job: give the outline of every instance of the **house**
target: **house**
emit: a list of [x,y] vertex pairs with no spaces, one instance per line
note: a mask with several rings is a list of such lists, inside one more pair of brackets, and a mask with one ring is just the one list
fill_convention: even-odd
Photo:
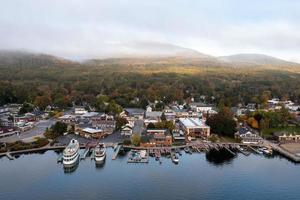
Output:
[[167,109],[165,110],[163,111],[165,112],[163,112],[166,118],[166,120],[171,121],[175,121],[176,117],[176,114],[173,110]]
[[82,118],[91,119],[91,118],[99,115],[99,113],[97,112],[87,112],[83,114],[80,116]]
[[77,115],[82,115],[87,113],[88,111],[83,107],[75,107],[74,110],[74,114]]
[[189,140],[193,138],[205,137],[209,137],[210,135],[210,128],[209,126],[205,124],[204,120],[202,120],[198,118],[179,118],[179,125],[181,130],[185,132],[186,137],[188,137],[188,141]]
[[283,131],[279,132],[275,132],[274,134],[278,139],[279,142],[284,143],[293,143],[300,142],[300,135],[295,133],[293,134],[289,133],[291,134],[289,134]]
[[20,133],[16,128],[10,127],[0,127],[0,138],[7,137],[14,135],[19,135]]
[[68,124],[75,123],[76,118],[75,115],[64,115],[60,117],[57,119],[61,122]]
[[133,133],[133,127],[129,124],[127,124],[122,127],[121,128],[121,134],[122,136],[126,136],[127,137],[132,135]]
[[254,133],[249,129],[246,127],[242,127],[236,132],[235,137],[240,138],[242,141],[242,143],[247,144],[257,144],[262,142],[262,138],[258,135]]
[[207,113],[213,109],[213,106],[211,105],[205,104],[201,102],[193,102],[189,104],[190,108],[194,111],[196,112]]
[[144,117],[145,111],[144,109],[136,108],[125,108],[124,111],[126,116],[128,117],[132,117],[136,119],[143,119]]
[[155,147],[168,146],[172,146],[172,136],[169,131],[168,129],[148,129],[142,134],[141,139],[140,146],[145,147]]
[[153,110],[151,106],[149,104],[146,108],[146,112],[152,112]]
[[10,112],[8,107],[0,107],[0,117],[3,116],[11,114],[10,113]]
[[153,123],[153,124],[157,123],[161,121],[162,112],[158,111],[153,111],[149,112],[147,110],[145,113],[145,118],[144,122],[145,126],[148,126],[149,123]]

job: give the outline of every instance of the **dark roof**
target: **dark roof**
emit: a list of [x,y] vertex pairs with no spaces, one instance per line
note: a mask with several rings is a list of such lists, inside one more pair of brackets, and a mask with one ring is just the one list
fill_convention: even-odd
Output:
[[140,108],[126,108],[124,109],[125,111],[126,112],[130,115],[144,115],[145,110]]
[[238,134],[242,135],[245,134],[250,131],[251,132],[248,128],[244,127],[242,127],[238,130]]
[[40,111],[35,111],[31,112],[31,113],[36,116],[40,116],[44,114],[46,112]]

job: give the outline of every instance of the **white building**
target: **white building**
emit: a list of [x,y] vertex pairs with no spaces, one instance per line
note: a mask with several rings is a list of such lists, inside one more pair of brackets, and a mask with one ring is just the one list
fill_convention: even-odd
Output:
[[76,114],[74,115],[82,115],[87,113],[88,111],[83,107],[75,107],[74,113]]

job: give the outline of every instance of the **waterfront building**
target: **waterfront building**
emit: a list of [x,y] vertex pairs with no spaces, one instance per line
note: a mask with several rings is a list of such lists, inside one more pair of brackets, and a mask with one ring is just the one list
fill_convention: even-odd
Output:
[[96,128],[87,127],[82,129],[81,128],[80,135],[87,138],[93,138],[97,139],[104,138],[106,135],[102,129]]
[[262,138],[258,135],[254,133],[249,129],[246,127],[242,127],[236,132],[235,137],[240,138],[242,141],[242,143],[247,144],[257,144],[262,142]]
[[300,142],[300,136],[299,134],[295,134],[289,133],[289,134],[283,131],[281,132],[277,132],[273,134],[279,139],[277,140],[281,143],[295,143]]
[[206,137],[210,136],[210,128],[209,126],[205,124],[204,120],[202,120],[198,118],[179,118],[179,125],[181,130],[185,132],[186,137],[191,139],[195,138]]
[[153,147],[168,146],[172,146],[172,136],[169,131],[168,129],[148,129],[142,133],[140,146],[145,147]]

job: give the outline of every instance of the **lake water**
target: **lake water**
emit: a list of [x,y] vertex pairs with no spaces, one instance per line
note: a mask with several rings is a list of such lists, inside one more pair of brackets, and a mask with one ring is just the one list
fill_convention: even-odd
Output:
[[287,200],[300,200],[300,166],[278,156],[269,159],[259,155],[251,155],[247,157],[241,154],[233,158],[229,156],[207,155],[203,153],[190,155],[182,154],[179,165],[174,165],[170,159],[163,158],[161,165],[151,157],[149,164],[127,164],[127,157],[120,157],[116,160],[111,160],[112,150],[107,151],[106,163],[101,168],[96,168],[94,162],[89,158],[80,162],[78,167],[73,173],[65,173],[62,164],[56,164],[57,153],[53,151],[48,151],[43,154],[35,154],[21,155],[18,159],[11,161],[4,157],[0,158],[0,199],[6,200],[53,199],[57,200],[62,199],[109,200],[113,199],[138,200],[144,199],[148,200],[161,199],[179,200],[194,199],[216,200],[220,199],[241,200],[251,199],[256,200],[275,200],[280,199]]

